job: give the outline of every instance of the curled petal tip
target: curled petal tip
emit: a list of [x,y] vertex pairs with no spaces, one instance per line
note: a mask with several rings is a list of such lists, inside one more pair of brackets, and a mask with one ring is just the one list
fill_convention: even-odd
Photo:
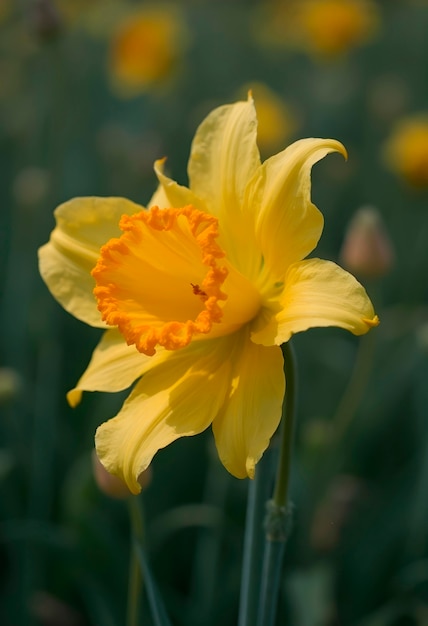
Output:
[[155,171],[158,169],[162,169],[163,165],[166,163],[167,159],[167,158],[165,155],[164,157],[157,159],[154,163],[154,169]]
[[343,144],[339,141],[335,140],[331,139],[333,140],[329,140],[331,151],[335,151],[340,153],[344,158],[347,162],[348,158],[348,154],[347,150]]
[[363,322],[369,327],[367,328],[372,328],[377,326],[380,324],[380,320],[377,314],[371,319],[363,319]]
[[[167,157],[163,157],[154,161],[153,169],[157,177],[164,176],[164,167],[167,160]],[[165,185],[167,186],[171,181],[165,180]]]
[[71,389],[66,395],[67,401],[69,405],[71,408],[75,408],[80,403],[82,395],[81,391],[77,389]]
[[348,159],[348,154],[347,150],[344,145],[340,142],[337,142],[339,147],[338,150],[338,151],[344,158],[346,162]]

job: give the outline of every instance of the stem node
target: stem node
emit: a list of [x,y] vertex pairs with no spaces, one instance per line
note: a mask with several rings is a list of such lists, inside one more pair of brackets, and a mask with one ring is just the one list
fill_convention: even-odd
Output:
[[276,542],[286,542],[291,533],[293,521],[293,506],[290,502],[285,506],[280,506],[273,500],[268,500],[266,503],[266,515],[264,525],[267,541]]

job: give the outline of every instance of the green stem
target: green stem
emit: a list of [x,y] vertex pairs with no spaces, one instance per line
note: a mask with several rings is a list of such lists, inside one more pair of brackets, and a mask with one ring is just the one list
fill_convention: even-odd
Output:
[[129,579],[128,591],[127,612],[127,626],[138,626],[140,591],[142,584],[142,579],[138,557],[135,548],[133,541],[131,545],[130,556]]
[[287,507],[291,466],[291,461],[294,437],[294,425],[296,409],[297,374],[295,353],[290,341],[282,345],[284,360],[284,366],[286,377],[286,390],[283,415],[280,448],[280,456],[277,470],[277,474],[273,500],[277,507]]
[[267,512],[265,520],[266,537],[260,594],[260,599],[257,626],[274,626],[276,617],[279,591],[285,545],[291,529],[291,512],[292,508],[289,502],[289,489],[296,403],[297,378],[295,357],[290,341],[282,346],[287,386],[285,398],[280,438],[280,453],[273,499],[266,503]]
[[268,449],[257,466],[254,480],[249,481],[243,558],[238,626],[256,626],[258,596],[261,584],[261,570],[259,565],[262,559],[263,549],[263,532],[264,510],[263,504],[267,499],[272,476],[272,458],[274,450]]
[[128,590],[127,617],[127,626],[138,626],[138,622],[140,598],[140,594],[143,582],[141,572],[138,553],[135,548],[135,541],[142,543],[144,536],[144,526],[143,515],[140,501],[138,496],[133,496],[129,498],[129,510],[131,525],[132,536],[131,540],[130,555],[129,583]]
[[276,541],[266,540],[262,577],[262,586],[260,592],[260,596],[261,594],[258,616],[257,626],[274,626],[276,617],[279,589],[282,567],[283,557],[285,549],[285,540],[281,541]]

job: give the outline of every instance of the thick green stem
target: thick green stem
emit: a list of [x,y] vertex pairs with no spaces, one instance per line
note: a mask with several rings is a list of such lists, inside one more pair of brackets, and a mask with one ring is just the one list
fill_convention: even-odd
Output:
[[294,425],[296,409],[297,374],[295,354],[290,341],[282,346],[284,358],[284,366],[286,377],[286,391],[282,421],[282,425],[280,447],[280,456],[278,464],[276,481],[273,500],[277,507],[287,507],[291,465],[291,461],[294,437]]
[[127,626],[138,626],[138,621],[140,597],[140,591],[142,584],[142,579],[139,562],[133,541],[132,541],[130,553],[129,578],[128,589],[127,614]]
[[274,626],[276,617],[278,594],[282,568],[283,557],[285,549],[285,541],[280,541],[282,542],[266,540],[262,577],[262,586],[260,591],[261,597],[258,615],[258,626]]
[[258,464],[254,480],[249,481],[243,560],[240,599],[240,605],[238,626],[256,626],[258,602],[262,574],[260,564],[262,560],[264,541],[263,535],[264,505],[268,496],[273,474],[272,470],[273,450],[269,448]]
[[265,522],[266,537],[257,626],[274,626],[276,617],[283,558],[286,543],[291,527],[291,506],[289,502],[289,489],[296,403],[297,379],[294,352],[289,342],[282,345],[287,386],[285,398],[280,438],[279,458],[273,499],[266,503],[267,511]]

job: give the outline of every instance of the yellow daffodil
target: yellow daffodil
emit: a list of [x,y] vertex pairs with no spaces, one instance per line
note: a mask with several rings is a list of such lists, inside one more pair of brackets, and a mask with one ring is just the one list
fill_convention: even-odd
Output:
[[410,184],[415,187],[424,187],[428,186],[428,113],[421,113],[421,114],[408,117],[400,120],[393,129],[391,134],[384,147],[384,159],[388,167],[395,172]]
[[159,4],[159,6],[141,8],[132,12],[118,24],[111,39],[109,65],[110,75],[113,88],[118,94],[126,97],[135,95],[166,79],[176,67],[184,45],[185,37],[183,25],[176,6]]
[[303,5],[302,23],[314,50],[327,56],[334,56],[346,52],[351,48],[370,39],[375,31],[377,23],[377,16],[376,5],[368,0],[307,0]]
[[293,43],[303,48],[317,57],[328,59],[340,56],[347,53],[351,49],[370,40],[377,29],[378,23],[378,9],[375,3],[370,0],[295,0],[290,3],[279,3],[278,11],[282,12],[283,20],[278,21],[275,27],[278,37],[278,28],[282,25],[282,39],[284,44]]
[[134,494],[140,490],[138,479],[157,451],[182,436],[196,435],[212,424],[219,458],[235,477],[254,476],[255,468],[279,422],[285,387],[281,347],[294,333],[316,327],[336,325],[360,336],[379,323],[365,289],[351,275],[332,262],[306,257],[315,247],[323,229],[323,217],[310,199],[310,170],[316,162],[334,150],[346,155],[343,145],[332,139],[302,139],[261,164],[256,143],[256,116],[253,101],[242,102],[217,108],[202,122],[193,141],[188,168],[190,187],[181,186],[165,175],[163,159],[154,165],[160,185],[146,209],[124,198],[77,198],[59,206],[55,212],[57,224],[48,243],[40,249],[40,271],[50,290],[67,311],[88,324],[106,329],[83,376],[68,394],[69,403],[75,407],[84,391],[121,391],[136,383],[118,415],[97,428],[96,451],[106,470],[121,477]]

